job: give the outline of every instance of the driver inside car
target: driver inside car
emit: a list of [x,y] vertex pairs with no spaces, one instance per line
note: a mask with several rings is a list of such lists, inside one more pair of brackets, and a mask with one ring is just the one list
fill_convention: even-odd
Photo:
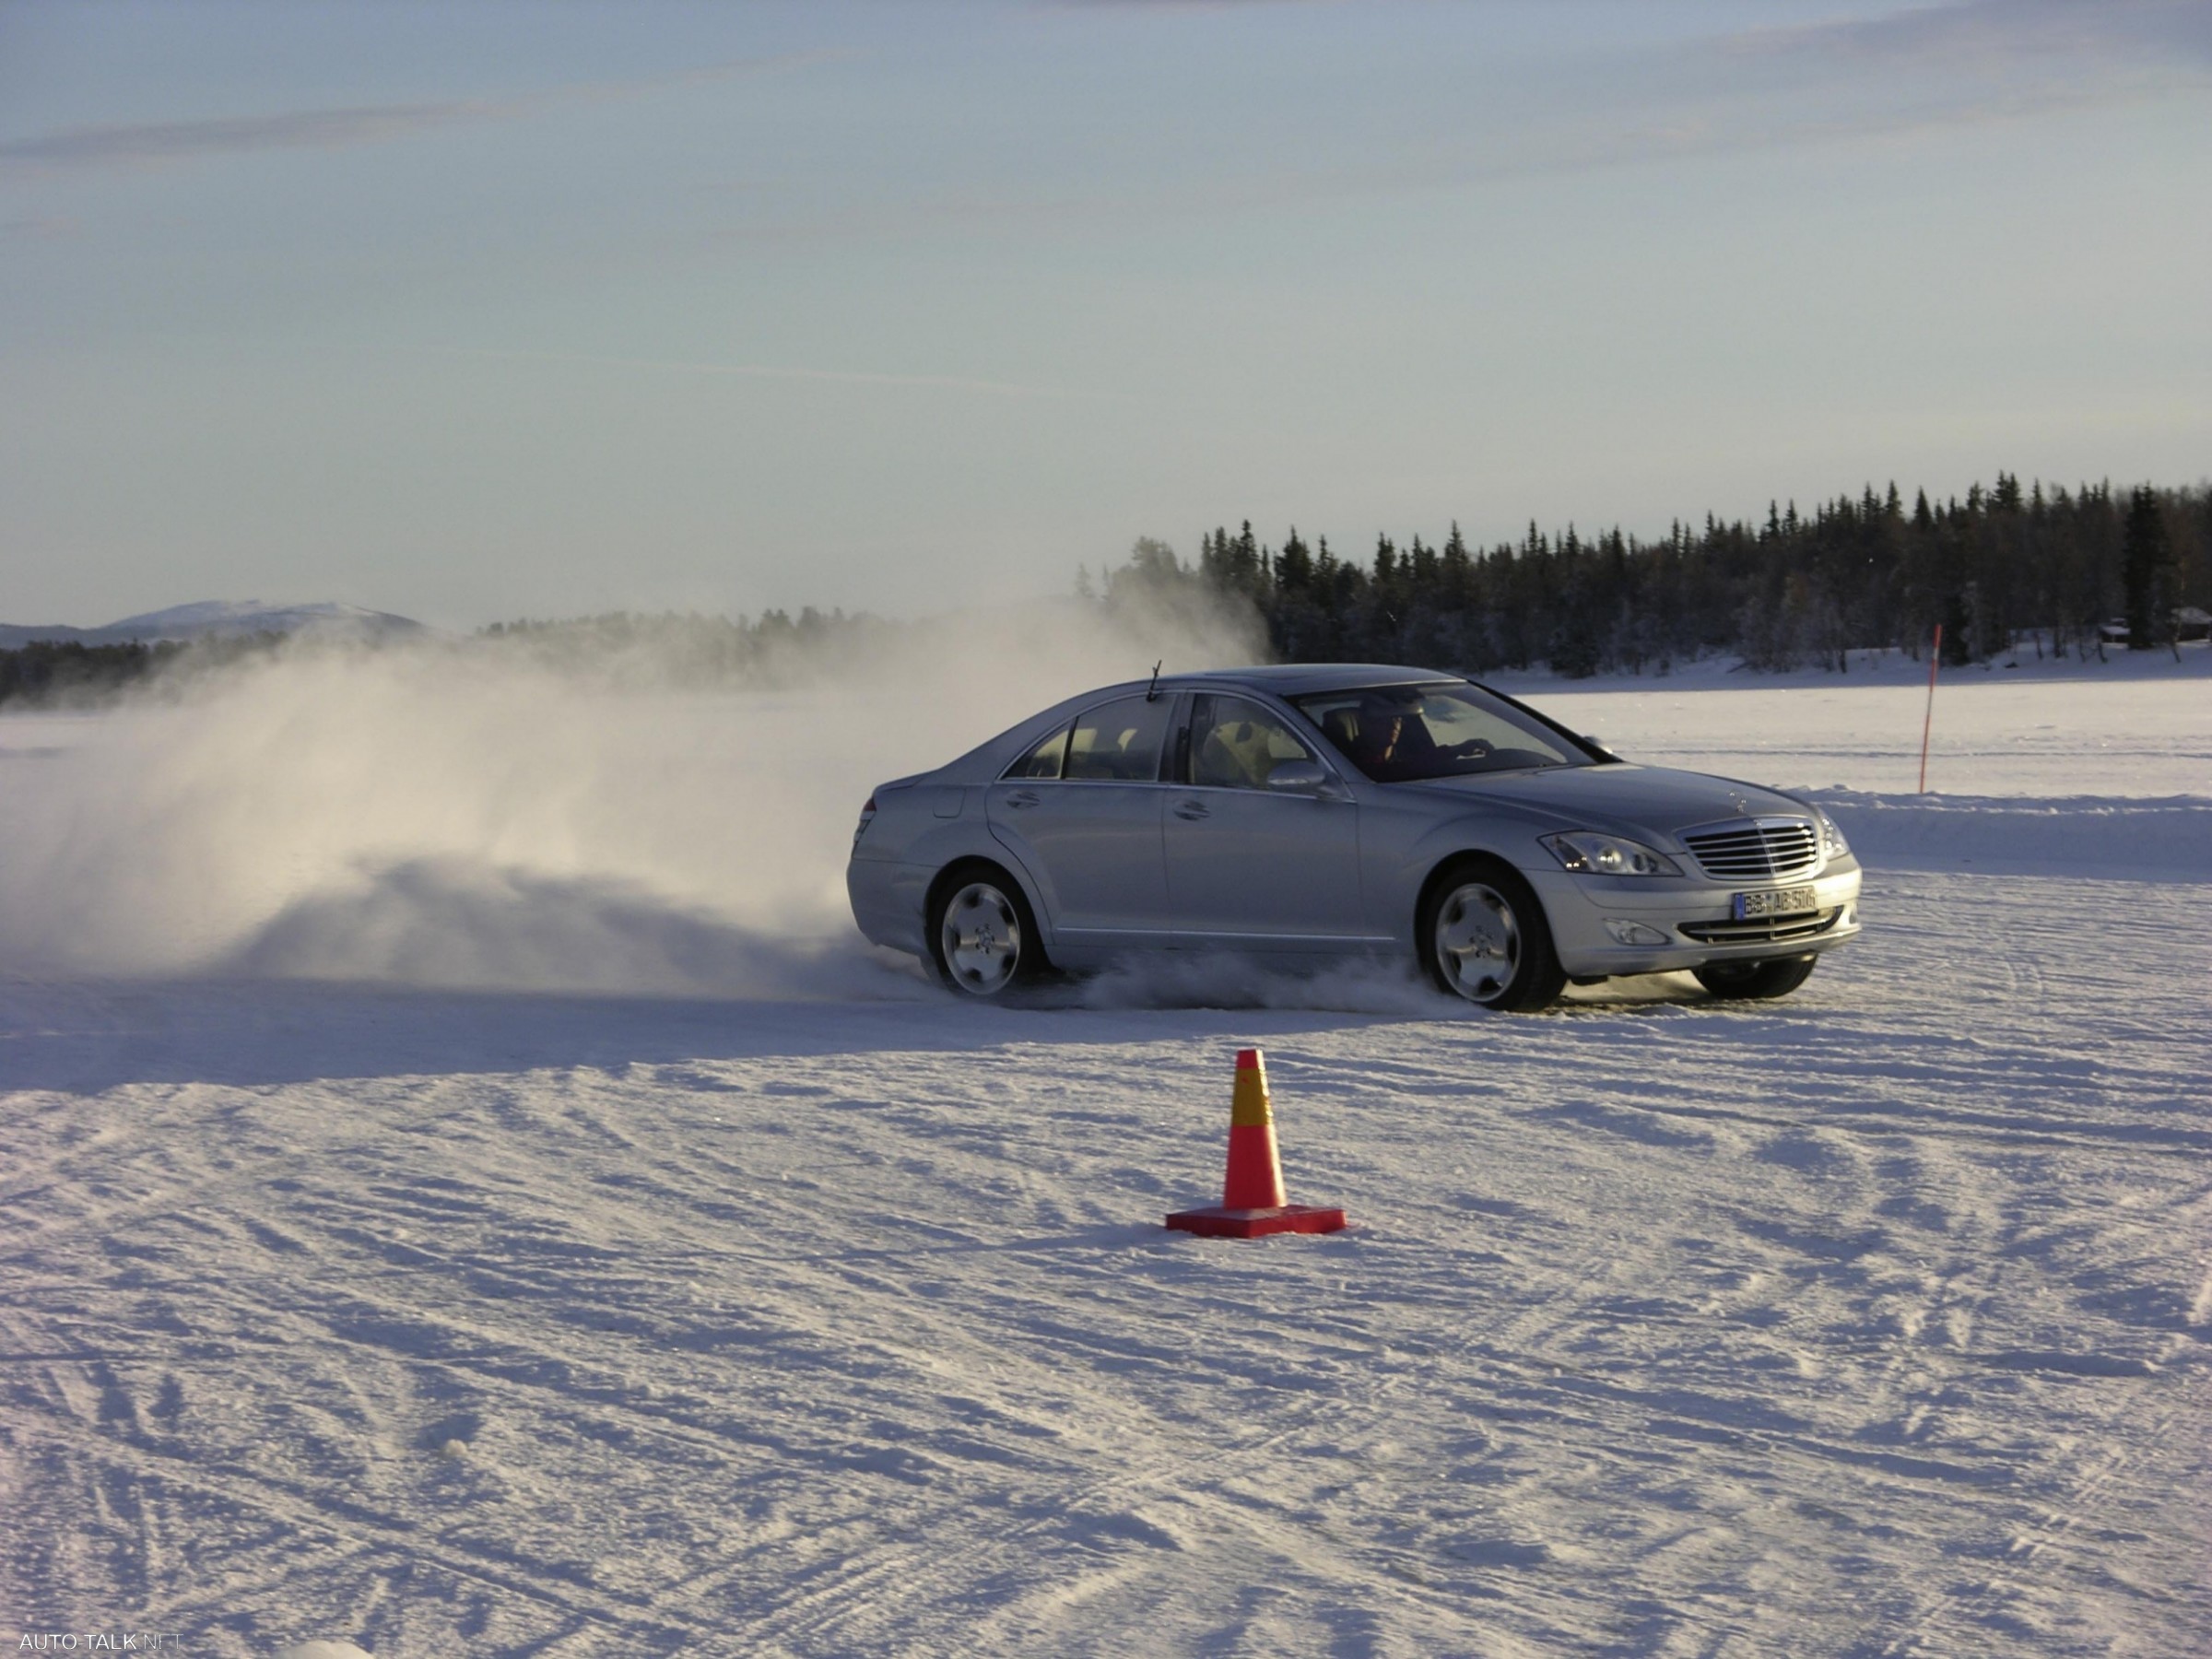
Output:
[[1359,702],[1350,757],[1364,772],[1378,782],[1389,782],[1421,773],[1437,748],[1423,721],[1404,704],[1372,697]]
[[1397,782],[1440,775],[1443,761],[1480,759],[1491,753],[1490,746],[1478,737],[1443,746],[1436,741],[1418,700],[1399,700],[1370,696],[1359,703],[1347,752],[1362,771],[1377,782]]

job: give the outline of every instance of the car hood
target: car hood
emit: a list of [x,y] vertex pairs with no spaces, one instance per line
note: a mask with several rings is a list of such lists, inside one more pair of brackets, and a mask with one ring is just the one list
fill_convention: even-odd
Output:
[[1641,838],[1656,833],[1672,837],[1686,829],[1726,819],[1771,816],[1812,817],[1812,808],[1779,792],[1759,785],[1688,771],[1621,763],[1475,775],[1395,786],[1466,799],[1469,805],[1486,804],[1558,818],[1559,828],[1585,828]]

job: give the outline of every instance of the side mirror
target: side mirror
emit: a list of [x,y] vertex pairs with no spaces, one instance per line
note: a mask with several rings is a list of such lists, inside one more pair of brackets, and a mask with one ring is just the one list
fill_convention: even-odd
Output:
[[1320,764],[1308,760],[1292,760],[1279,763],[1271,770],[1266,780],[1266,787],[1270,792],[1320,796],[1335,793],[1329,774]]

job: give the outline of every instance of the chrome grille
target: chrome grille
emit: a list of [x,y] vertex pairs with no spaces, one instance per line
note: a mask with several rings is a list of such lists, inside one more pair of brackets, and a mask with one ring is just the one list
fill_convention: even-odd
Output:
[[1835,927],[1844,913],[1842,906],[1814,912],[1745,922],[1723,922],[1680,924],[1679,930],[1685,936],[1700,943],[1722,944],[1774,943],[1818,935]]
[[1798,818],[1765,818],[1734,821],[1683,833],[1682,840],[1707,875],[1726,881],[1764,881],[1793,877],[1810,872],[1819,861],[1819,842],[1818,828],[1809,820]]

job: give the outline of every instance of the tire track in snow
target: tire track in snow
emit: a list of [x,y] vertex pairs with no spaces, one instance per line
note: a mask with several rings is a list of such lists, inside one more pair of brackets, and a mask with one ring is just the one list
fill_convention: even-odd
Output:
[[[445,1538],[427,1545],[413,1536],[414,1524],[354,1503],[317,1497],[310,1488],[262,1476],[212,1470],[183,1455],[94,1435],[72,1435],[47,1422],[29,1431],[32,1440],[72,1452],[80,1466],[141,1482],[154,1481],[267,1516],[298,1532],[322,1532],[345,1558],[359,1553],[346,1540],[361,1529],[372,1535],[369,1553],[390,1554],[548,1606],[665,1648],[695,1643],[711,1632],[645,1616],[654,1598],[600,1590],[590,1599],[566,1584],[557,1587],[542,1578],[503,1570],[501,1565]],[[131,1606],[157,1618],[176,1614],[176,1606],[147,1597]],[[318,1561],[306,1571],[325,1573],[329,1563]]]

